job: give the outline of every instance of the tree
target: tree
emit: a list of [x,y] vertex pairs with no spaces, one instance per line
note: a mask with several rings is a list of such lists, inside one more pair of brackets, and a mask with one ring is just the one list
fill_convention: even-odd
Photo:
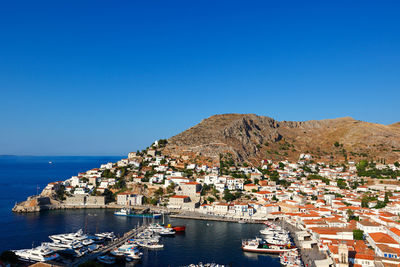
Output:
[[103,193],[103,197],[104,195],[107,202],[111,202],[115,200],[115,198],[113,194],[109,189],[105,189]]
[[398,168],[400,167],[400,163],[396,161],[395,163],[394,161],[394,166]]
[[370,207],[369,206],[368,204],[370,200],[368,196],[366,195],[365,194],[362,198],[361,203],[361,207],[366,208]]
[[350,217],[354,215],[354,213],[351,209],[347,209],[347,211],[346,212],[348,217]]
[[124,179],[121,179],[117,180],[117,181],[113,187],[116,189],[121,189],[126,188],[126,183]]
[[168,193],[170,194],[174,192],[175,188],[175,183],[173,182],[169,185],[168,185],[167,189],[167,193]]
[[354,230],[353,231],[353,238],[356,240],[363,240],[364,233],[363,230],[356,229]]
[[56,195],[57,199],[62,200],[62,201],[66,199],[65,197],[66,191],[65,193],[65,188],[66,187],[62,186],[57,190]]
[[157,205],[158,201],[158,199],[156,198],[151,198],[149,202],[149,204],[153,205]]
[[228,202],[230,202],[234,200],[235,198],[235,197],[227,188],[226,190],[225,188],[224,193],[223,199]]
[[334,145],[335,147],[339,147],[340,145],[341,144],[337,141],[333,143],[335,144]]
[[283,170],[285,166],[285,164],[281,162],[279,162],[279,169]]
[[103,171],[102,176],[107,178],[111,178],[115,177],[114,173],[112,172],[108,169],[107,169]]
[[212,203],[216,200],[212,197],[210,195],[207,199],[207,201],[210,203]]
[[390,196],[392,196],[392,193],[390,192],[385,192],[385,196],[384,203],[386,204],[390,202],[389,199]]
[[341,189],[345,189],[347,185],[344,179],[338,179],[337,182],[337,186]]
[[218,195],[219,191],[215,188],[213,188],[211,193],[214,197],[219,198]]
[[377,201],[377,204],[373,207],[376,209],[380,209],[385,207],[386,205],[384,201]]
[[352,189],[357,189],[359,185],[360,184],[356,181],[355,181],[352,186]]
[[163,195],[164,193],[164,191],[162,187],[159,188],[154,192],[155,196],[159,196],[158,197]]

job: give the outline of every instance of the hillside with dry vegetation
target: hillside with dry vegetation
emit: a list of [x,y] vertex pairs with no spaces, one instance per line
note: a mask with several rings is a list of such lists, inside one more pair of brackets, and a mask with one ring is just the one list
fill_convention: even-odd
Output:
[[198,124],[179,134],[168,139],[168,143],[163,153],[174,155],[188,155],[192,157],[209,157],[218,162],[219,155],[229,153],[237,160],[242,161],[256,162],[262,159],[284,160],[282,159],[296,160],[301,153],[311,154],[317,160],[339,162],[364,159],[380,161],[389,163],[400,160],[400,123],[385,125],[360,121],[349,117],[334,119],[304,121],[300,122],[292,121],[277,121],[269,117],[259,116],[252,114],[225,114],[209,117]]

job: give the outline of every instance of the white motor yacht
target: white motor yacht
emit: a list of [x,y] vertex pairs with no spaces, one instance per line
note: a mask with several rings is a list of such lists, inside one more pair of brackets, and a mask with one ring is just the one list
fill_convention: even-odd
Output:
[[110,252],[112,255],[119,256],[126,256],[127,258],[136,259],[140,259],[142,255],[142,254],[135,245],[127,244],[128,245],[123,245],[114,250]]
[[162,230],[157,233],[161,236],[173,236],[175,235],[175,231],[172,229],[170,228],[166,228]]
[[72,244],[82,243],[84,245],[89,245],[95,242],[87,235],[83,233],[82,229],[81,229],[75,233],[58,234],[49,236],[49,238],[53,241],[57,243]]
[[41,262],[50,261],[58,258],[59,254],[55,253],[53,250],[48,247],[44,245],[38,247],[30,249],[13,250],[13,252],[17,255],[19,259],[26,261],[35,262]]
[[82,247],[82,244],[78,242],[76,243],[70,243],[52,242],[44,242],[42,244],[56,251],[61,250],[65,250],[69,249],[73,250],[78,249]]
[[146,243],[145,242],[142,246],[147,248],[150,249],[160,249],[164,247],[164,245],[162,244],[150,242]]
[[94,235],[100,238],[105,239],[114,240],[116,237],[114,233],[115,232],[106,232],[102,233],[99,233]]

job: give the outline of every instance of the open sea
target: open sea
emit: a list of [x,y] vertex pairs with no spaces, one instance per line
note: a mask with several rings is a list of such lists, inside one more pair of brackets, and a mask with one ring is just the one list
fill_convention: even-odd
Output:
[[[121,235],[139,224],[145,223],[142,218],[137,218],[114,216],[112,210],[98,209],[60,210],[26,214],[16,214],[10,211],[15,203],[24,200],[29,196],[36,194],[38,186],[40,192],[50,181],[64,180],[78,173],[97,167],[104,163],[117,161],[123,157],[117,156],[0,156],[0,251],[14,249],[29,248],[42,242],[49,242],[48,235],[76,231],[86,226],[86,230],[91,233],[109,231],[114,231],[117,235]],[[235,266],[280,266],[279,258],[270,256],[241,252],[241,239],[255,237],[263,226],[261,225],[178,219],[170,219],[166,217],[165,222],[177,225],[186,224],[186,233],[160,239],[164,246],[162,250],[144,251],[143,259],[136,266],[180,266],[203,262],[213,262]]]

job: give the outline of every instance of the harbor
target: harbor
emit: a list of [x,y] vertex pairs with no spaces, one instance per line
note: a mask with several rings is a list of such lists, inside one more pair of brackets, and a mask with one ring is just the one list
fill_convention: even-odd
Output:
[[260,231],[261,236],[257,236],[252,239],[244,239],[242,242],[242,249],[243,251],[251,253],[279,255],[281,265],[289,267],[303,267],[304,265],[302,260],[300,256],[300,252],[294,241],[290,232],[286,230],[281,226],[277,224],[269,222],[264,222],[265,228]]
[[[159,249],[139,248],[143,254],[141,260],[134,262],[138,266],[189,266],[190,264],[209,263],[213,262],[227,266],[231,263],[240,266],[263,266],[267,264],[274,267],[279,265],[279,259],[265,255],[250,255],[241,251],[241,242],[243,237],[256,235],[264,225],[258,224],[244,224],[216,221],[182,219],[165,216],[165,225],[179,226],[183,225],[187,227],[184,233],[177,233],[173,236],[160,238],[160,243],[165,246]],[[136,234],[131,231],[135,228],[141,230],[153,223],[153,219],[129,217],[114,216],[112,210],[98,209],[100,210],[78,210],[56,211],[27,215],[15,215],[28,222],[25,229],[29,229],[34,239],[25,240],[22,236],[18,238],[18,233],[14,233],[14,237],[7,248],[12,249],[30,248],[34,240],[36,245],[42,242],[48,242],[48,236],[61,233],[76,232],[79,228],[83,228],[87,221],[86,232],[90,233],[114,231],[115,235],[118,239],[105,245],[104,247],[85,255],[69,260],[76,266],[87,261],[94,261],[99,256],[124,244]],[[162,224],[162,219],[154,221]],[[119,266],[129,263],[121,262]]]
[[[288,229],[288,226],[277,222],[264,222],[264,224],[240,224],[236,222],[222,222],[222,221],[182,219],[175,216],[163,216],[163,220],[144,217],[140,220],[136,217],[125,217],[127,223],[137,222],[136,226],[118,237],[112,232],[105,232],[92,235],[81,230],[71,233],[50,235],[49,237],[54,243],[43,242],[39,247],[32,249],[36,252],[43,253],[43,259],[31,259],[31,261],[45,261],[55,265],[76,266],[91,261],[95,261],[105,264],[115,264],[119,265],[127,263],[142,264],[142,259],[148,259],[149,255],[161,253],[169,246],[166,241],[175,240],[175,236],[185,242],[187,228],[192,235],[196,230],[190,224],[203,225],[208,232],[214,232],[218,237],[216,230],[222,231],[221,226],[225,228],[235,228],[241,231],[248,227],[253,229],[252,233],[257,235],[255,239],[246,239],[249,235],[240,235],[242,245],[231,247],[231,250],[236,251],[236,256],[241,249],[243,257],[251,259],[256,256],[257,260],[266,257],[278,262],[282,265],[290,267],[303,267],[304,258],[295,241],[293,229]],[[213,261],[208,266],[229,266],[230,262]],[[184,266],[206,266],[201,262],[197,264],[186,262]],[[26,254],[28,250],[14,250],[21,259],[21,251]],[[196,246],[196,243],[180,244],[181,247]],[[75,251],[69,257],[65,257],[65,251]],[[60,246],[70,246],[72,249],[65,249]],[[273,258],[274,253],[279,258]],[[208,262],[213,259],[207,258]],[[226,229],[227,233],[232,232]]]
[[12,250],[21,261],[34,262],[45,262],[56,265],[77,266],[83,263],[96,260],[104,264],[112,264],[123,261],[129,262],[136,261],[140,261],[143,254],[140,250],[143,248],[152,249],[161,249],[165,246],[159,243],[162,237],[174,236],[178,232],[185,232],[185,226],[175,226],[168,225],[164,226],[157,223],[151,223],[147,222],[144,224],[136,227],[125,233],[122,237],[118,238],[111,232],[101,233],[93,235],[85,233],[81,229],[74,233],[59,234],[48,236],[53,242],[45,242],[36,248],[28,249]]

